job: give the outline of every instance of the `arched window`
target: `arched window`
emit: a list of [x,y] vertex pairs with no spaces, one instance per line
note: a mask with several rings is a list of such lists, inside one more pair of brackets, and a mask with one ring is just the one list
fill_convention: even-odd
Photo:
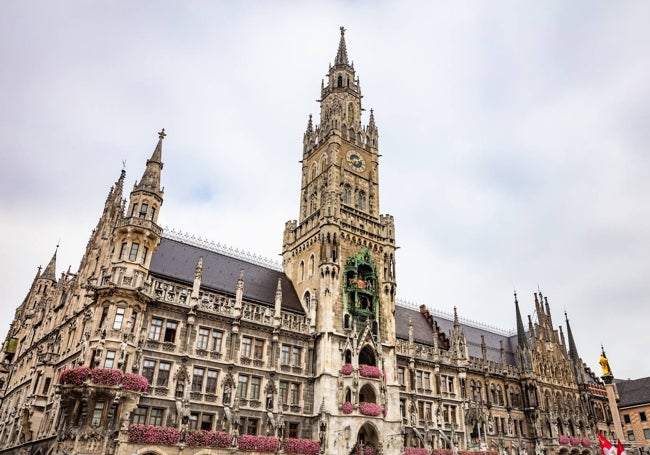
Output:
[[314,180],[316,178],[317,174],[317,168],[316,164],[313,164],[311,168],[311,180]]
[[341,75],[338,75],[337,82],[337,87],[343,87],[343,79]]
[[358,196],[358,209],[364,211],[366,210],[366,195],[364,191],[359,191]]
[[346,184],[343,189],[343,203],[350,206],[352,197],[351,196],[352,192],[350,186]]
[[361,350],[359,354],[359,364],[363,364],[372,366],[376,366],[376,359],[374,351],[370,346],[366,345]]
[[302,260],[299,265],[299,279],[300,281],[304,280],[304,263]]
[[315,258],[313,254],[312,254],[309,259],[308,272],[308,276],[312,276],[314,273],[315,262]]
[[306,291],[303,299],[305,308],[309,311],[310,310],[311,300],[310,294],[309,291]]
[[354,112],[354,108],[352,103],[349,103],[348,106],[348,121],[352,124],[354,121],[354,116],[355,118]]

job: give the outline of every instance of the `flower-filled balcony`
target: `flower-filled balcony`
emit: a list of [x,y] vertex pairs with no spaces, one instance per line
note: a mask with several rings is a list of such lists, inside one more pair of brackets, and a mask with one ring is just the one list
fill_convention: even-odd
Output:
[[81,386],[120,387],[127,390],[135,392],[145,392],[148,387],[148,382],[146,378],[140,375],[131,373],[124,374],[121,370],[101,368],[91,368],[83,366],[81,367],[65,370],[60,374],[59,383],[62,386],[73,386],[77,387]]
[[367,416],[374,417],[378,416],[382,414],[382,409],[379,405],[374,403],[362,402],[359,406],[359,410],[362,414]]
[[277,453],[281,446],[283,453],[303,455],[317,455],[320,451],[320,445],[318,441],[293,438],[287,438],[283,440],[271,436],[255,435],[243,435],[236,437],[229,433],[221,431],[212,431],[196,430],[188,432],[182,431],[174,427],[167,427],[148,425],[132,424],[128,429],[128,443],[133,444],[187,447],[232,448],[241,451],[249,451],[263,453]]
[[377,367],[363,364],[359,366],[359,373],[361,377],[368,378],[378,379],[383,376],[382,371]]

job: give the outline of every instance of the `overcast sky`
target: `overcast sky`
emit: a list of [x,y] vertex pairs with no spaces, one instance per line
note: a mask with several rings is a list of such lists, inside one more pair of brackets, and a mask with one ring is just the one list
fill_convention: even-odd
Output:
[[650,376],[650,279],[650,153],[650,3],[641,1],[475,2],[170,2],[4,1],[0,3],[0,283],[3,309],[0,319],[2,338],[38,267],[47,263],[59,242],[58,274],[70,266],[75,271],[109,190],[126,160],[128,192],[140,177],[163,126],[168,134],[163,147],[165,199],[159,224],[279,260],[284,222],[298,216],[302,137],[310,113],[319,116],[320,83],[336,53],[340,26],[347,27],[348,54],[360,76],[365,109],[374,108],[380,135],[380,210],[396,216],[398,296],[449,313],[457,305],[460,316],[509,330],[516,326],[512,292],[516,288],[524,315],[534,313],[533,294],[539,287],[549,299],[555,325],[563,324],[566,309],[581,357],[597,372],[600,346],[603,342],[615,376],[621,378]]

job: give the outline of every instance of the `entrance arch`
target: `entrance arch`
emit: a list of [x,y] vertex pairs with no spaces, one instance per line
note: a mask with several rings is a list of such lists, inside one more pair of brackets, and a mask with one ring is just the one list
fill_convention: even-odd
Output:
[[369,422],[367,422],[362,425],[357,434],[356,443],[357,446],[364,446],[371,445],[376,448],[379,448],[381,444],[380,443],[379,433],[374,425]]

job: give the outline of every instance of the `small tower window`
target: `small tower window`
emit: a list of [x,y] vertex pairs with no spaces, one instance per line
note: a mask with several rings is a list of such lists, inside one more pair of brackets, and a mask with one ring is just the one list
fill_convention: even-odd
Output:
[[153,220],[154,220],[155,212],[156,212],[156,208],[154,207],[152,207],[150,213],[150,219]]
[[125,241],[123,244],[122,242],[119,258],[120,260],[124,260],[125,258],[127,248],[127,244]]
[[304,263],[305,262],[301,261],[299,267],[299,277],[300,281],[304,280]]
[[337,87],[343,87],[343,79],[341,75],[339,75],[337,79]]
[[135,216],[137,209],[138,206],[137,203],[134,203],[132,209],[131,213],[131,217]]
[[306,291],[304,297],[304,301],[305,307],[308,311],[310,310],[311,300],[310,294],[309,291]]
[[136,261],[139,247],[139,243],[132,243],[130,252],[129,256],[129,260],[132,261]]
[[145,264],[148,252],[148,248],[147,247],[143,247],[142,253],[141,256],[141,261],[140,259],[141,264]]
[[309,259],[308,275],[311,276],[314,274],[315,260],[315,258],[313,254],[312,254]]
[[146,203],[142,203],[140,207],[139,218],[144,219],[145,219],[148,211],[148,204]]

